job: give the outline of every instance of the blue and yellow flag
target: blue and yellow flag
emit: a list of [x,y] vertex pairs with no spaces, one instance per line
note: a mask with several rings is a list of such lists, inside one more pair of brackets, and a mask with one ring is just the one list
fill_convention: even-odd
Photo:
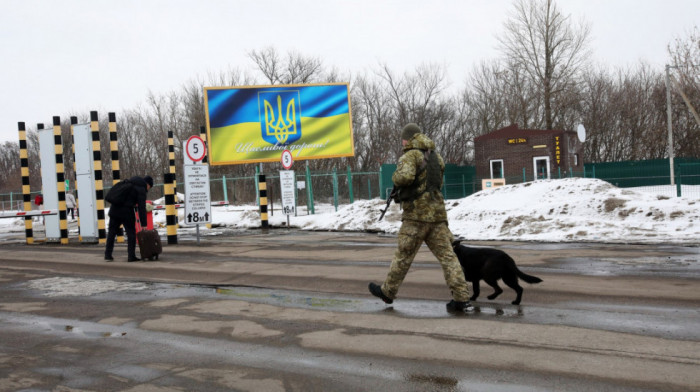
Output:
[[296,160],[354,156],[354,144],[351,123],[350,103],[347,84],[327,84],[323,85],[300,85],[206,88],[204,92],[210,160],[210,165],[219,165],[279,161],[283,150],[288,149]]

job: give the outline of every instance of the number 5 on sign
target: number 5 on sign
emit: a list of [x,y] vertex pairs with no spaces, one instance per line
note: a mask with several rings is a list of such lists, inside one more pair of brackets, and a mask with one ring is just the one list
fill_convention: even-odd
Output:
[[293,158],[291,152],[288,150],[284,150],[282,153],[281,158],[281,162],[283,167],[287,170],[291,168],[293,162]]
[[184,165],[196,164],[203,160],[206,155],[206,146],[203,140],[198,136],[191,136],[188,140],[184,142],[183,151],[184,149]]

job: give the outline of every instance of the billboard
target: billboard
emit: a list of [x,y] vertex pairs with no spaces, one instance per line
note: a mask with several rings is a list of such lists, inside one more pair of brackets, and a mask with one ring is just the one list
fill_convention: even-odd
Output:
[[279,161],[282,153],[286,149],[291,151],[295,160],[315,159],[354,156],[354,144],[351,123],[351,115],[348,84],[335,84],[259,86],[235,87],[205,87],[204,96],[210,165],[221,165]]

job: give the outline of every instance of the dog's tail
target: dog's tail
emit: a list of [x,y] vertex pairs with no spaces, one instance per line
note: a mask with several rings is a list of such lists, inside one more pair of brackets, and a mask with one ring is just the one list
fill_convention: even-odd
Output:
[[509,256],[511,262],[510,264],[512,268],[515,272],[518,277],[527,283],[532,284],[539,283],[543,280],[539,278],[531,275],[526,274],[519,269],[515,263],[515,261]]
[[516,267],[515,266],[516,273],[520,279],[530,284],[533,284],[542,282],[542,279],[539,278],[531,275],[526,274],[520,270]]

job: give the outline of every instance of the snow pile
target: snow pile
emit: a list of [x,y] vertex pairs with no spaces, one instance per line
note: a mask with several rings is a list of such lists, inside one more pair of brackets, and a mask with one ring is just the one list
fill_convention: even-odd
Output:
[[453,202],[448,200],[450,226],[457,236],[475,240],[515,240],[561,242],[592,241],[596,242],[683,243],[697,244],[700,239],[700,202],[692,199],[662,196],[628,189],[617,188],[602,180],[575,178],[541,181],[506,186],[476,193],[469,197]]

